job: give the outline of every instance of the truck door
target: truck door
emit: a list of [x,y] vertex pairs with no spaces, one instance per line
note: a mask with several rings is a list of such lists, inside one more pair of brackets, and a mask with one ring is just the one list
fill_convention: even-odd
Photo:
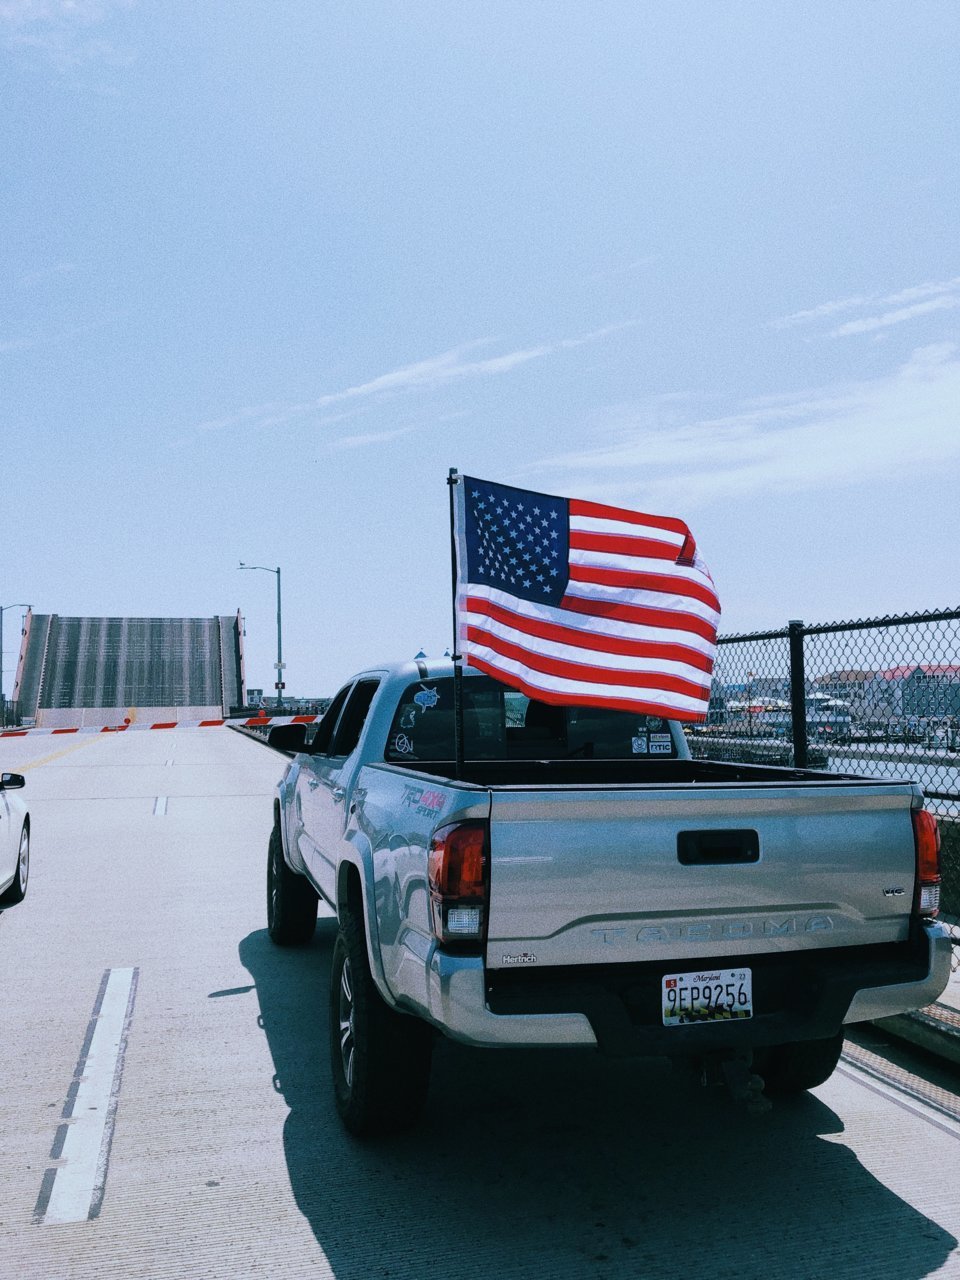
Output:
[[319,786],[319,764],[329,753],[338,721],[352,686],[351,682],[339,690],[331,702],[318,727],[312,743],[304,758],[300,758],[288,835],[295,842],[303,863],[315,879],[318,873],[318,855],[316,850],[314,826],[315,820],[313,796]]
[[360,764],[357,749],[365,718],[379,683],[377,678],[357,680],[349,692],[328,745],[320,741],[321,751],[314,754],[301,770],[297,786],[301,804],[305,838],[304,846],[310,853],[309,866],[319,888],[329,901],[335,902],[335,878],[340,846],[346,825],[353,781]]

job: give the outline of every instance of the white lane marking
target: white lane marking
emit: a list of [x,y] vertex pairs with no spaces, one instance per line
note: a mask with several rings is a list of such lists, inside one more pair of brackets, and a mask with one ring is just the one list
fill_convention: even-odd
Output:
[[34,1218],[42,1224],[78,1222],[99,1216],[103,1200],[128,1032],[135,998],[139,969],[133,968],[108,970],[100,991],[63,1114],[64,1121],[55,1137],[51,1157],[59,1166],[46,1170]]
[[168,797],[164,796],[159,796],[156,798],[153,812],[155,816],[166,816]]

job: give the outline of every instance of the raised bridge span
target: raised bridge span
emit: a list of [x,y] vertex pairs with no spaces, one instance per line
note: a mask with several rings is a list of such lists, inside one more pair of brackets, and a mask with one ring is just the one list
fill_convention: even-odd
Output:
[[264,879],[272,790],[285,761],[265,746],[225,727],[158,732],[21,737],[0,742],[0,768],[25,772],[33,826],[32,875],[26,902],[0,917],[0,1133],[0,1275],[30,1280],[84,1277],[411,1277],[713,1277],[960,1277],[960,1082],[955,1072],[865,1029],[832,1079],[813,1094],[757,1120],[664,1064],[609,1061],[590,1054],[476,1053],[445,1043],[438,1053],[423,1128],[385,1143],[358,1145],[338,1125],[328,1085],[326,1024],[333,923],[326,921],[305,951],[275,950],[265,935]]

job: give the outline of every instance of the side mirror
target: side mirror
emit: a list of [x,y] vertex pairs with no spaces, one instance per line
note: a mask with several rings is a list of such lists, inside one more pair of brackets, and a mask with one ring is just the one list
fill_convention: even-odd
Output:
[[26,780],[23,775],[5,772],[0,777],[0,790],[9,790],[20,789],[25,786]]
[[268,745],[277,750],[287,753],[296,753],[305,751],[305,743],[307,726],[303,723],[298,724],[279,725],[269,730],[267,738]]

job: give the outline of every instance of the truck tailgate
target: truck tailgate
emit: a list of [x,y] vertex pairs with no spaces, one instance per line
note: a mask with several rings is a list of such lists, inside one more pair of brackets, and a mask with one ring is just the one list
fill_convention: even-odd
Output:
[[492,791],[490,908],[486,960],[488,968],[672,960],[900,941],[907,939],[916,867],[910,810],[918,794],[913,784],[816,781],[793,785],[709,787],[497,788]]

